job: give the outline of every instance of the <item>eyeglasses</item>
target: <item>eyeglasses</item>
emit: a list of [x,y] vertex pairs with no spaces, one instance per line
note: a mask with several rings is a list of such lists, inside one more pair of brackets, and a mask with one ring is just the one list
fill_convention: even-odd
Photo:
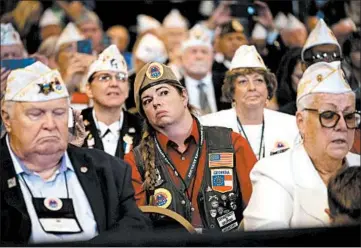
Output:
[[334,52],[318,52],[311,55],[313,56],[310,56],[309,54],[308,58],[305,58],[305,61],[310,64],[314,64],[315,63],[325,61],[323,62],[341,61],[342,59],[342,58],[338,53]]
[[91,80],[90,81],[91,83],[94,79],[98,79],[96,80],[103,83],[108,83],[115,78],[115,80],[119,82],[123,82],[127,81],[128,78],[126,74],[121,72],[118,72],[120,73],[116,73],[113,77],[111,74],[104,74],[96,75],[92,76]]
[[[312,109],[306,108],[302,110],[318,112],[319,113],[319,120],[321,124],[322,127],[329,128],[334,128],[338,123],[341,117],[342,116],[333,111],[328,110],[328,111],[319,112],[320,111],[316,109]],[[355,129],[359,127],[361,120],[361,116],[360,112],[356,111],[355,112],[347,113],[343,115],[343,119],[345,120],[346,125],[348,129]]]

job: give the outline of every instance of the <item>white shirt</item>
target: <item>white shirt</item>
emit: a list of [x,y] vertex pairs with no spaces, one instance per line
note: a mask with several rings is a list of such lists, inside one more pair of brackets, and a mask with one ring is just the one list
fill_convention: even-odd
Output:
[[[103,144],[104,150],[104,151],[113,156],[115,156],[117,146],[120,135],[120,131],[122,127],[123,123],[124,116],[123,111],[121,112],[119,121],[117,121],[108,126],[104,123],[96,119],[95,110],[93,109],[92,113],[95,124],[99,133],[99,137],[101,138]],[[110,132],[105,135],[105,134],[109,128]]]
[[[258,125],[242,125],[252,149],[258,160],[261,159],[259,158],[260,144],[262,136],[262,124]],[[263,156],[263,146],[261,149],[261,157]],[[244,134],[241,131],[240,134],[246,138]]]
[[201,109],[201,106],[199,96],[199,90],[198,86],[200,81],[204,83],[205,85],[203,88],[204,90],[207,95],[208,102],[212,112],[216,112],[217,110],[216,100],[213,83],[212,78],[212,74],[210,73],[200,80],[196,80],[187,76],[185,76],[185,84],[188,92],[189,98],[189,103],[199,109]]
[[[29,243],[60,242],[82,240],[88,240],[98,235],[97,224],[88,200],[77,177],[71,162],[68,156],[67,152],[65,152],[62,160],[62,164],[52,177],[45,181],[37,173],[28,171],[21,161],[13,152],[9,144],[9,139],[7,135],[6,140],[16,173],[19,180],[20,186],[31,222],[31,234],[29,239]],[[34,197],[50,197],[67,198],[67,193],[65,183],[64,173],[66,173],[69,198],[73,199],[73,203],[75,214],[83,231],[84,232],[72,234],[56,234],[46,233],[41,226],[36,212],[32,202],[32,197],[22,178],[24,178]]]

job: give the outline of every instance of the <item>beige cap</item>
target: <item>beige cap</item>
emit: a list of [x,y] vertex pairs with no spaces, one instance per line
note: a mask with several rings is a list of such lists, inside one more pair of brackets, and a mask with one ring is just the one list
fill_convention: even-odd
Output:
[[134,53],[134,56],[142,61],[146,63],[149,62],[154,61],[162,63],[166,62],[168,58],[166,47],[162,40],[150,33],[147,33],[142,37]]
[[49,8],[45,10],[39,22],[39,26],[42,27],[44,27],[50,25],[61,25],[61,21],[58,16],[55,15],[53,11]]
[[230,70],[236,69],[239,68],[261,68],[267,70],[267,68],[264,63],[263,60],[260,55],[257,51],[255,47],[256,46],[250,45],[252,46],[246,45],[241,45],[237,50],[231,62],[231,66]]
[[319,62],[314,64],[307,68],[302,77],[298,85],[297,94],[297,102],[299,102],[301,98],[307,95],[317,93],[321,93],[338,94],[352,92],[352,90],[346,80],[344,73],[341,68],[341,64],[340,61],[335,61],[330,63],[324,62]]
[[31,65],[21,69],[12,70],[7,80],[7,87],[6,92],[4,97],[5,101],[34,102],[40,102],[53,100],[63,98],[69,97],[69,95],[66,86],[63,81],[60,74],[57,70],[52,70],[41,62],[36,62]]
[[142,116],[143,114],[140,99],[142,92],[147,89],[158,84],[164,83],[171,84],[180,88],[185,88],[179,81],[171,68],[163,64],[156,62],[149,62],[141,68],[141,69],[136,75],[134,87],[134,98],[137,110]]
[[137,16],[137,31],[138,35],[152,29],[157,29],[161,28],[161,24],[159,21],[152,17],[147,15],[141,14]]
[[124,57],[121,55],[116,45],[113,44],[108,47],[99,55],[98,59],[93,62],[89,67],[87,75],[87,80],[88,82],[90,78],[95,72],[102,71],[111,71],[124,73],[127,77],[128,76],[127,67]]
[[85,38],[80,32],[78,28],[76,27],[74,23],[68,23],[68,24],[64,29],[60,35],[55,47],[56,52],[57,51],[60,49],[61,45],[72,42],[76,42],[82,40],[86,39]]
[[15,30],[12,24],[10,23],[5,24],[1,23],[1,37],[0,35],[1,42],[0,46],[13,45],[18,45],[18,44],[22,45],[22,41],[21,41],[19,33]]
[[331,30],[326,24],[323,19],[320,19],[317,24],[316,26],[309,35],[308,39],[307,39],[305,44],[303,47],[301,55],[302,60],[304,60],[304,54],[306,50],[310,48],[318,45],[327,44],[331,44],[336,45],[339,49],[340,53],[342,51],[340,46],[335,36]]
[[182,43],[181,50],[183,51],[190,47],[197,46],[205,46],[209,48],[210,49],[212,49],[211,39],[211,35],[207,29],[203,26],[199,24],[197,24],[189,30],[189,38]]
[[175,9],[172,9],[168,15],[164,18],[163,23],[163,27],[168,28],[181,28],[188,29],[188,23],[185,17],[180,14],[179,10]]

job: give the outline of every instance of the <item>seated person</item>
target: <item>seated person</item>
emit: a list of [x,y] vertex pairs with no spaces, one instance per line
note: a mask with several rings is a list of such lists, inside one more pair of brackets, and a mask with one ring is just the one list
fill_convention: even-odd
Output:
[[92,239],[96,236],[102,237],[110,232],[127,233],[141,229],[147,229],[148,225],[147,219],[136,206],[131,180],[131,169],[121,160],[96,149],[85,149],[68,145],[69,94],[58,71],[50,69],[39,61],[25,68],[12,71],[1,109],[3,121],[7,131],[7,135],[1,139],[0,146],[1,158],[0,178],[2,183],[1,192],[1,243],[9,243],[30,244],[48,242],[61,242]]

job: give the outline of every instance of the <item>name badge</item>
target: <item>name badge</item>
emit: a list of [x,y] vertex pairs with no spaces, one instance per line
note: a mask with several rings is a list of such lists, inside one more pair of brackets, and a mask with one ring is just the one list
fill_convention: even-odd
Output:
[[40,218],[39,220],[45,232],[56,233],[77,233],[81,232],[81,230],[76,220],[72,218]]

